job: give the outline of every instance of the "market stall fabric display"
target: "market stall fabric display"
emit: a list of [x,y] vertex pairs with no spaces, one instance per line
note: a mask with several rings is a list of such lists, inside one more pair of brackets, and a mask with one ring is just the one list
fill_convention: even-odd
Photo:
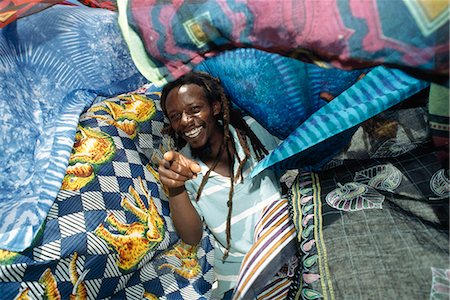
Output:
[[[159,156],[171,146],[171,141],[160,134],[165,121],[158,103],[161,84],[193,69],[210,72],[220,78],[234,105],[261,122],[269,131],[283,140],[279,148],[258,165],[260,170],[269,167],[282,171],[294,168],[299,177],[291,175],[288,200],[267,208],[266,215],[280,208],[282,219],[290,213],[296,228],[271,227],[276,217],[258,226],[280,232],[279,238],[289,240],[288,247],[260,247],[269,241],[259,240],[247,259],[234,298],[257,296],[263,299],[302,299],[355,297],[364,299],[411,298],[445,299],[450,289],[448,259],[448,207],[449,203],[448,148],[448,4],[417,1],[334,1],[312,3],[308,1],[208,1],[204,2],[98,1],[64,1],[4,2],[0,9],[0,113],[4,116],[0,122],[0,191],[0,288],[7,299],[45,296],[124,299],[208,299],[213,285],[213,239],[206,228],[200,245],[193,248],[180,242],[170,221],[167,199],[154,170]],[[275,271],[287,261],[289,267],[282,272]],[[126,251],[128,244],[136,251]]]

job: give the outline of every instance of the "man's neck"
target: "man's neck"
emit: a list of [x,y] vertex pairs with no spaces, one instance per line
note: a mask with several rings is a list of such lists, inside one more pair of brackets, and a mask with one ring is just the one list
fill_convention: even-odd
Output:
[[220,151],[225,139],[223,130],[217,123],[216,126],[216,134],[212,135],[205,146],[201,149],[199,149],[198,156],[201,160],[205,162],[208,161],[215,161]]

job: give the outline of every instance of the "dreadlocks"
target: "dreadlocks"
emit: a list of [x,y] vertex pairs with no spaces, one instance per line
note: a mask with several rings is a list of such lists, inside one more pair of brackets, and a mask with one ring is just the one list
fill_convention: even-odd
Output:
[[[238,177],[234,174],[234,162],[236,158],[239,164],[237,174],[243,179],[242,174],[244,166],[251,154],[248,139],[250,142],[257,160],[261,160],[268,152],[254,133],[249,127],[238,110],[232,108],[229,100],[219,80],[206,73],[200,72],[191,72],[166,85],[162,90],[161,101],[161,107],[165,115],[167,116],[166,106],[165,105],[168,94],[174,88],[189,84],[195,84],[202,88],[205,96],[210,104],[214,101],[218,101],[221,105],[221,111],[217,117],[221,122],[224,135],[224,140],[218,153],[211,167],[204,176],[197,192],[196,201],[199,201],[203,189],[208,179],[211,172],[217,165],[224,151],[226,151],[228,159],[230,162],[230,182],[231,184],[227,203],[228,207],[228,211],[226,227],[226,233],[227,247],[223,258],[227,257],[230,246],[231,234],[231,228],[232,202],[235,181]],[[170,125],[162,130],[171,136],[175,142],[175,146],[178,150],[183,147],[186,143],[182,138],[180,138]],[[235,149],[236,142],[240,142],[239,143],[244,150],[244,158],[240,159],[236,152],[232,153],[229,146]],[[238,141],[234,140],[232,135],[230,135],[229,125],[233,126],[237,133]]]

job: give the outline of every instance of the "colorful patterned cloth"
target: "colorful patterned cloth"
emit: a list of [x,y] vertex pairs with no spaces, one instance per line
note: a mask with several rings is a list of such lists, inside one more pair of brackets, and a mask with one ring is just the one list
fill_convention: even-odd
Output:
[[424,1],[394,1],[376,0],[366,1],[350,0],[346,1],[270,0],[228,1],[221,0],[197,1],[159,1],[130,0],[117,2],[121,17],[119,21],[137,67],[148,79],[156,83],[163,83],[178,77],[187,72],[207,58],[215,55],[224,50],[235,48],[254,48],[297,58],[307,61],[323,60],[341,68],[350,69],[385,64],[398,67],[407,67],[417,71],[448,76],[449,34],[449,6],[448,2]]
[[359,124],[426,88],[428,83],[414,78],[399,70],[386,68],[381,65],[372,69],[368,74],[326,105],[313,114],[289,135],[283,143],[259,163],[251,173],[257,174],[268,167],[278,169],[286,169],[307,168],[311,170],[319,170],[346,147]]
[[4,27],[9,24],[15,21],[19,18],[36,13],[53,5],[57,3],[65,2],[62,0],[32,0],[26,1],[4,0],[0,5],[0,28]]
[[[83,298],[140,299],[203,299],[209,297],[213,280],[213,249],[210,235],[206,231],[199,249],[179,243],[170,220],[168,208],[152,165],[161,153],[160,144],[167,145],[159,133],[164,121],[160,112],[140,116],[128,114],[137,105],[157,104],[158,89],[146,87],[134,93],[103,101],[107,97],[137,88],[145,81],[132,63],[115,21],[117,15],[104,10],[52,5],[59,1],[3,1],[0,5],[0,60],[0,111],[1,155],[0,248],[14,251],[0,250],[0,287],[2,298],[13,299],[20,295],[40,298],[58,294],[63,300],[73,295]],[[407,113],[406,123],[392,121],[392,116],[406,117],[403,112],[391,111],[357,127],[352,127],[425,87],[424,83],[388,69],[385,74],[362,80],[302,125],[294,137],[263,164],[280,167],[319,166],[329,162],[321,173],[302,173],[292,188],[291,207],[302,257],[296,284],[284,276],[264,287],[259,299],[278,299],[290,287],[289,298],[397,298],[400,293],[406,298],[448,298],[449,283],[448,254],[448,172],[424,143],[429,135],[418,129],[429,121],[437,146],[449,144],[438,137],[448,129],[448,101],[446,115],[442,107],[444,93],[432,87],[429,120],[421,118],[427,114],[419,109]],[[416,1],[260,1],[157,2],[134,0],[119,2],[121,29],[130,47],[133,60],[142,74],[158,83],[177,77],[225,50],[243,47],[255,48],[327,66],[350,69],[385,64],[421,73],[421,77],[448,85],[448,3]],[[367,111],[350,113],[344,122],[348,130],[322,132],[316,121],[346,108],[359,110],[344,98],[366,99],[367,94],[383,97],[374,102],[366,101]],[[255,294],[263,286],[267,267],[248,259],[238,285],[237,296]],[[315,131],[320,136],[334,135],[327,145],[318,143],[319,148],[298,147],[302,137]],[[249,253],[280,259],[279,247],[261,247],[263,240]],[[114,1],[80,1],[87,5],[113,9]],[[78,115],[95,101],[96,105],[83,116],[78,127]],[[336,157],[342,146],[351,140],[351,144]],[[383,129],[374,129],[374,123],[383,124]],[[400,77],[401,81],[389,80],[391,75]],[[85,154],[94,148],[97,155]],[[359,89],[368,81],[369,89]],[[124,247],[131,244],[136,253]],[[39,14],[32,14],[50,6]]]
[[291,188],[290,207],[297,232],[298,247],[302,257],[295,284],[291,285],[288,299],[426,299],[446,299],[450,296],[448,231],[450,186],[447,170],[443,169],[430,142],[426,110],[422,107],[410,107],[403,109],[392,109],[364,123],[353,136],[351,146],[324,171],[314,173],[301,171]]
[[85,107],[89,107],[97,96],[110,96],[134,90],[144,83],[144,79],[135,68],[120,34],[116,21],[116,14],[110,11],[81,7],[56,5],[39,13],[23,18],[1,29],[0,40],[0,146],[0,249],[20,251],[28,247],[40,229],[59,191],[72,147],[79,116]]
[[28,16],[35,13],[39,12],[56,4],[77,5],[82,4],[91,7],[102,8],[112,10],[117,10],[116,1],[102,0],[81,0],[79,1],[73,0],[7,0],[2,0],[0,4],[0,28],[4,27],[20,18]]
[[[45,225],[31,247],[22,252],[0,251],[0,288],[3,299],[13,299],[20,295],[37,299],[54,296],[64,299],[75,296],[81,299],[208,299],[213,281],[214,248],[210,235],[205,231],[201,244],[196,248],[180,242],[171,220],[167,198],[159,183],[157,173],[153,168],[155,161],[150,160],[161,156],[162,145],[168,145],[159,132],[165,123],[158,102],[160,90],[152,86],[144,86],[139,91],[100,101],[81,115],[73,148],[61,189],[45,220]],[[150,154],[150,158],[143,153]]]

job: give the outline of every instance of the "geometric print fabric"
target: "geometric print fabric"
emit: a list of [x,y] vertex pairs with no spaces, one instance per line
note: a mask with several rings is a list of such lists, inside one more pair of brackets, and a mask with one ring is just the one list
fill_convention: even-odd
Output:
[[[149,158],[145,156],[139,144],[146,146],[151,150],[159,148],[140,142],[139,132],[133,140],[127,133],[103,120],[91,117],[92,113],[88,111],[80,117],[80,126],[95,132],[106,133],[114,143],[115,153],[110,162],[94,166],[94,178],[80,190],[61,190],[50,211],[44,227],[31,247],[21,253],[0,253],[0,289],[7,292],[1,296],[11,300],[21,293],[36,298],[42,298],[49,286],[55,283],[60,296],[66,300],[74,291],[77,295],[89,298],[138,299],[152,295],[166,299],[198,299],[210,294],[213,280],[212,264],[213,260],[213,249],[209,234],[205,233],[200,246],[192,252],[198,263],[199,272],[189,278],[185,278],[176,272],[183,270],[183,256],[167,255],[179,240],[171,221],[166,197],[157,180],[148,169]],[[138,211],[149,212],[152,201],[163,223],[160,240],[155,243],[148,242],[149,248],[135,261],[133,266],[127,269],[119,267],[125,254],[120,254],[122,247],[121,241],[132,241],[123,228],[145,228],[152,221],[151,216],[144,220]],[[151,135],[150,143],[162,143],[162,135],[154,136],[152,118],[138,129],[145,129],[145,140]],[[158,110],[154,113],[155,126],[163,127],[162,112]],[[150,90],[148,98],[156,98],[151,85],[148,89],[140,89],[141,93]],[[99,232],[99,226],[103,226],[107,235],[106,241]],[[100,112],[94,115],[102,115],[103,111]],[[129,252],[137,248],[133,246]],[[78,278],[78,282],[70,278]],[[144,207],[139,206],[140,200]]]

